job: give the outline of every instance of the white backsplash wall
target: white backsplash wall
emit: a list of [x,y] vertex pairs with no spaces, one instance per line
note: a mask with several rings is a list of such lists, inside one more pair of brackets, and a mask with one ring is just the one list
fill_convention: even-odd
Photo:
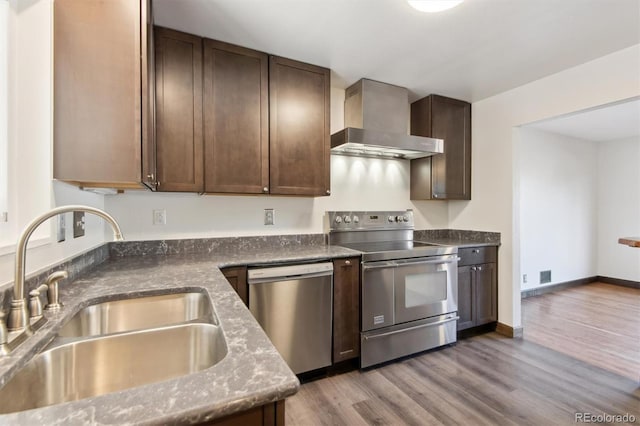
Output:
[[551,284],[591,277],[597,274],[596,262],[598,248],[597,237],[597,143],[549,133],[540,130],[523,128],[520,132],[520,244],[521,274],[527,274],[527,283],[521,283],[521,290],[540,287],[540,271],[551,270]]
[[[447,202],[422,202],[414,204],[409,199],[409,161],[372,159],[341,156],[331,156],[331,196],[314,198],[262,196],[234,196],[167,193],[154,193],[139,191],[128,191],[124,194],[105,197],[105,207],[119,222],[127,240],[169,239],[284,234],[325,233],[324,213],[328,210],[354,210],[415,209],[416,228],[447,228]],[[167,225],[153,225],[153,213],[155,209],[166,210]],[[264,208],[273,208],[275,212],[275,226],[264,226],[263,221]]]
[[598,275],[608,277],[636,281],[640,282],[640,248],[633,248],[617,243],[620,237],[640,236],[640,170],[638,166],[640,159],[640,136],[631,139],[603,142],[598,145],[598,267]]

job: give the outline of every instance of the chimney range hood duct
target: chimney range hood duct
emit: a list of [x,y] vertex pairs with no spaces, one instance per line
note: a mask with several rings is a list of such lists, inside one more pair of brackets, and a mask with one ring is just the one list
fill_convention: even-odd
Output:
[[345,128],[331,136],[331,150],[332,154],[381,158],[415,159],[443,153],[444,143],[442,139],[408,135],[410,109],[408,99],[408,89],[367,79],[362,79],[346,89],[345,97],[344,114]]

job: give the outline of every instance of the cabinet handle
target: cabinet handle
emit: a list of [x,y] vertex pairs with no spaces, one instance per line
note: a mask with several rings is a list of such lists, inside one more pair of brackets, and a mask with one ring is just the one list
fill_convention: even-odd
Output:
[[433,194],[434,199],[435,198],[438,198],[438,194]]
[[264,188],[262,189],[264,193],[267,193],[269,190],[269,188],[265,186],[266,187],[262,187]]
[[332,194],[331,193],[331,192],[328,188],[326,191],[327,196],[328,195]]
[[154,180],[154,174],[148,174],[147,177],[147,179],[151,182],[155,181]]
[[480,250],[478,249],[472,249],[472,253],[476,253],[476,254],[480,252]]
[[477,269],[477,267],[473,266],[470,268],[472,271],[476,271]]
[[477,269],[478,271],[482,271],[482,267],[478,266],[480,267],[477,267]]
[[345,263],[345,265],[351,265],[351,261],[350,260],[346,260]]

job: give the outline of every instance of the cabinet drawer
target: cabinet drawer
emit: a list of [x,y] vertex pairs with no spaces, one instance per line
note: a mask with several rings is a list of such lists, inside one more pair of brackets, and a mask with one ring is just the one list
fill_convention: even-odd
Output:
[[495,263],[497,258],[497,247],[493,246],[489,246],[485,247],[480,247],[460,248],[458,251],[458,255],[460,259],[458,263],[459,266],[472,265],[487,263]]

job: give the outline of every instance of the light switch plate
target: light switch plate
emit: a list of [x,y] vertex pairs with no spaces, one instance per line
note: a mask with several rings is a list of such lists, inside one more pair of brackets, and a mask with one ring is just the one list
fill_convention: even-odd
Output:
[[85,235],[85,213],[81,211],[73,211],[73,234],[74,238],[81,237]]
[[66,237],[66,216],[65,214],[61,214],[56,217],[58,217],[57,236],[57,242],[61,242],[65,241]]

